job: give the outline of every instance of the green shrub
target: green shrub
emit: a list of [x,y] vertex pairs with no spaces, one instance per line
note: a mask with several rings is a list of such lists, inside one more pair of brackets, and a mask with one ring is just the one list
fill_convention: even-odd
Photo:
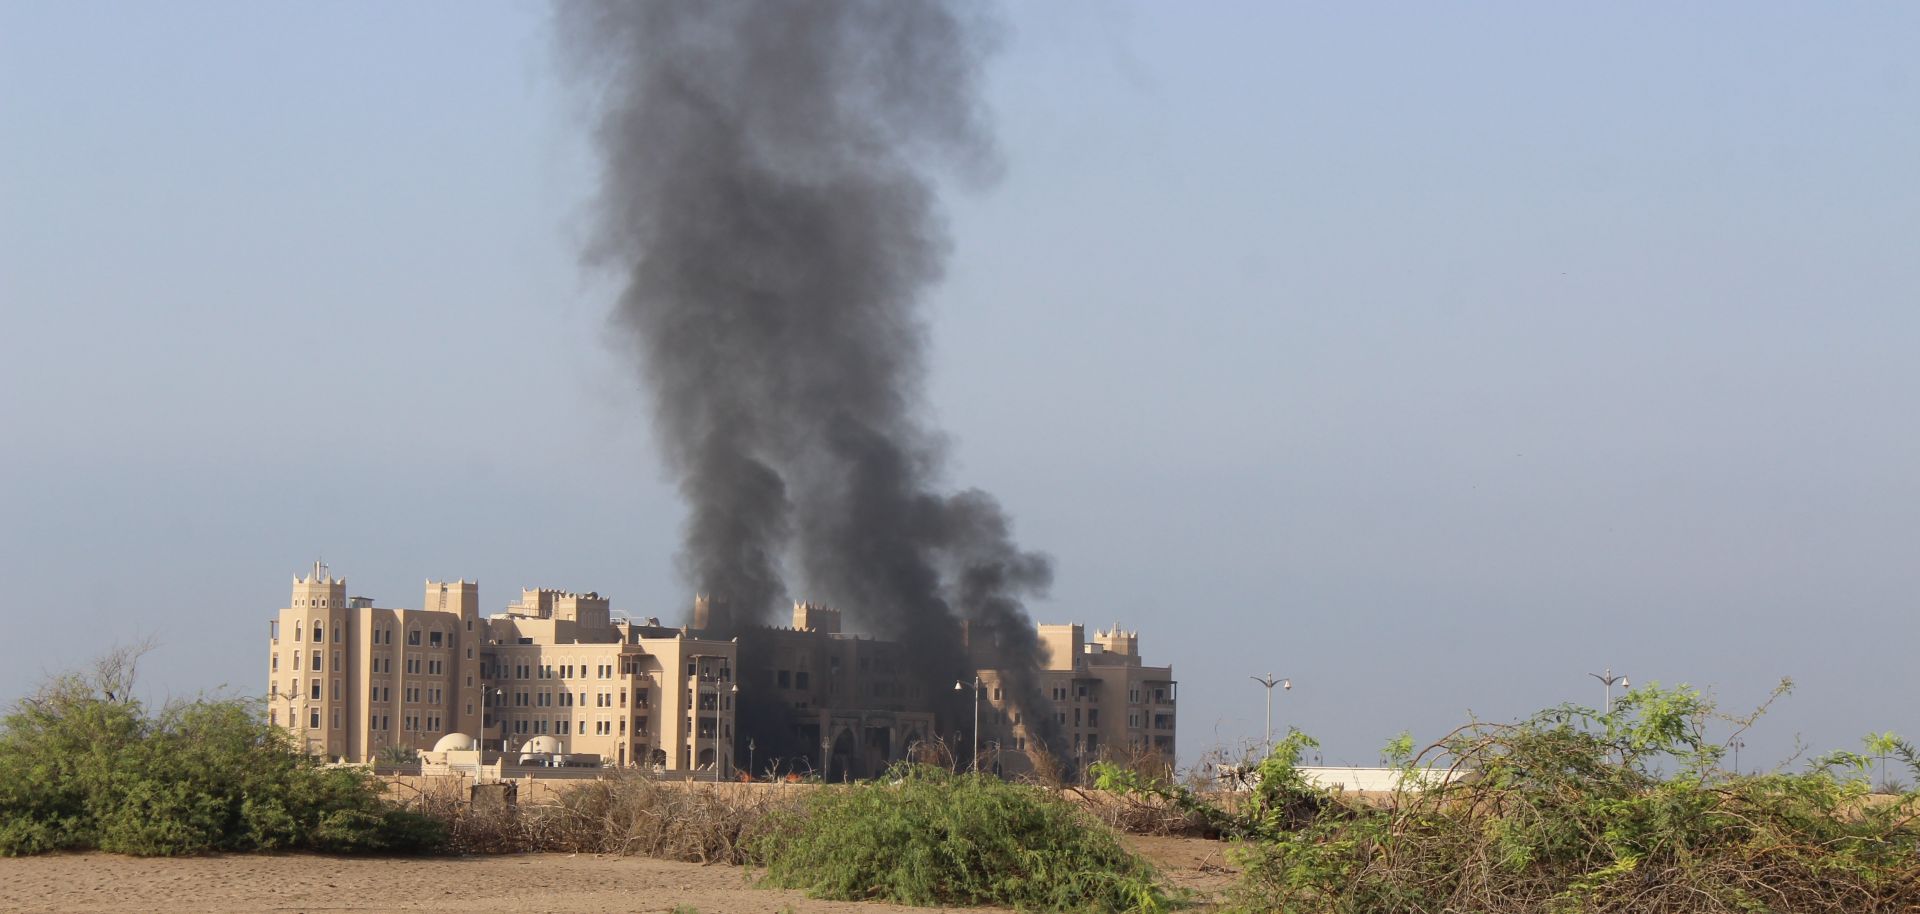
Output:
[[[1723,745],[1706,737],[1714,721],[1745,729],[1758,715],[1726,719],[1691,688],[1662,689],[1656,685],[1634,690],[1607,712],[1562,706],[1515,724],[1469,723],[1416,756],[1403,740],[1392,753],[1409,776],[1386,802],[1352,799],[1312,788],[1294,769],[1307,740],[1291,736],[1261,765],[1262,781],[1247,801],[1228,811],[1174,785],[1105,777],[1103,787],[1152,793],[1211,809],[1223,832],[1241,839],[1233,855],[1244,871],[1233,902],[1240,910],[1302,914],[1381,914],[1471,911],[1489,914],[1740,914],[1824,911],[1862,913],[1920,910],[1920,794],[1887,800],[1868,797],[1867,778],[1877,760],[1917,761],[1913,748],[1887,734],[1868,740],[1868,753],[1837,753],[1803,773],[1745,776],[1720,769]],[[1466,774],[1446,783],[1417,783],[1430,766]]]
[[1035,787],[1004,782],[986,775],[956,775],[939,768],[901,765],[882,782],[819,789],[794,812],[775,813],[766,830],[748,841],[748,859],[766,870],[767,884],[804,890],[816,897],[850,900],[881,900],[914,905],[998,905],[1046,911],[1155,911],[1169,901],[1148,865],[1122,847],[1116,835],[1069,805]]
[[383,801],[380,784],[364,771],[323,767],[290,745],[283,732],[261,720],[256,702],[243,699],[202,699],[171,704],[154,714],[129,697],[132,657],[123,653],[100,664],[91,676],[67,675],[53,679],[0,721],[0,856],[92,849],[145,856],[179,855],[224,851],[285,850],[409,852],[439,847],[443,832],[437,823]]

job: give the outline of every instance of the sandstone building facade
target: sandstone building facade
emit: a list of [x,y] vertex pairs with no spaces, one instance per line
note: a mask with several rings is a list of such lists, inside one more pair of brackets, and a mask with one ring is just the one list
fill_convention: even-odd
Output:
[[[348,593],[345,582],[317,563],[310,575],[294,579],[290,601],[270,623],[268,714],[310,753],[355,762],[480,740],[487,756],[515,758],[534,750],[604,765],[730,776],[751,766],[756,773],[811,773],[835,780],[875,776],[927,739],[967,742],[971,720],[937,731],[934,707],[962,707],[944,681],[937,696],[897,643],[845,634],[839,611],[808,603],[795,604],[791,627],[752,629],[742,639],[702,637],[703,601],[696,602],[692,626],[680,628],[616,617],[605,596],[544,589],[526,590],[500,614],[482,615],[477,582],[428,582],[419,609],[385,608]],[[1052,659],[1039,674],[1046,705],[1074,767],[1115,756],[1174,758],[1176,684],[1171,667],[1143,665],[1136,632],[1098,631],[1089,639],[1080,624],[1038,626]],[[1011,775],[1031,770],[1026,750],[1038,748],[1042,722],[1023,719],[997,670],[978,671],[982,765]]]
[[672,772],[708,768],[730,755],[733,731],[735,643],[701,640],[679,629],[612,618],[606,597],[532,589],[500,615],[481,616],[477,583],[428,581],[421,609],[383,608],[346,592],[346,582],[317,563],[311,575],[294,580],[290,606],[280,610],[269,628],[269,721],[285,727],[310,754],[356,761],[373,760],[393,746],[407,752],[432,749],[449,733],[479,738],[485,750],[510,755],[542,736],[549,736],[570,756],[597,756],[603,764],[656,766]]

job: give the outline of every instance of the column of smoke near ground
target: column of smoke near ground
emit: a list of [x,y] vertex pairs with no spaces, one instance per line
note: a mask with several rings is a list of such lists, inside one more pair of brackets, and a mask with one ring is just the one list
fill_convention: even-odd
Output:
[[[620,284],[615,324],[630,343],[651,394],[656,437],[689,509],[680,563],[693,590],[714,597],[709,634],[741,637],[743,658],[755,653],[753,634],[794,590],[842,607],[861,629],[904,646],[948,733],[969,714],[967,698],[949,685],[971,674],[962,623],[996,652],[1012,701],[1035,728],[1038,743],[1060,753],[1062,737],[1044,707],[1035,673],[1047,659],[1024,607],[1051,584],[1051,562],[1014,542],[1006,513],[985,491],[943,491],[943,437],[923,419],[927,336],[921,301],[943,272],[949,246],[935,180],[946,176],[976,187],[992,183],[1000,165],[980,93],[980,69],[999,41],[999,23],[975,4],[929,0],[845,0],[792,4],[673,0],[655,3],[567,3],[556,6],[562,56],[594,119],[601,169],[588,261]],[[781,740],[777,709],[762,696],[742,695],[743,725],[753,740]]]

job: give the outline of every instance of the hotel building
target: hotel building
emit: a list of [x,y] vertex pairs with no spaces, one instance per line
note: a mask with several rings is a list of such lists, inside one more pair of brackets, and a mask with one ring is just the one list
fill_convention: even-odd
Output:
[[[420,609],[379,608],[316,563],[310,575],[294,579],[289,603],[270,623],[268,713],[305,751],[330,758],[367,762],[397,750],[405,755],[479,737],[487,753],[541,751],[610,766],[638,766],[679,773],[775,766],[840,780],[878,775],[923,740],[966,732],[938,733],[934,696],[898,643],[842,633],[840,611],[808,603],[795,604],[791,627],[751,629],[741,640],[701,637],[707,605],[697,600],[691,627],[679,628],[615,617],[605,596],[545,589],[525,590],[503,613],[482,616],[477,582],[427,582]],[[1174,758],[1177,685],[1170,667],[1143,665],[1136,632],[1098,630],[1090,640],[1080,624],[1038,626],[1051,659],[1039,674],[1044,698],[1076,768],[1105,756]],[[1010,775],[1030,770],[1026,750],[1038,748],[1039,722],[1023,720],[995,669],[980,669],[980,738],[983,765]],[[761,743],[748,747],[738,717],[742,687],[758,700]]]

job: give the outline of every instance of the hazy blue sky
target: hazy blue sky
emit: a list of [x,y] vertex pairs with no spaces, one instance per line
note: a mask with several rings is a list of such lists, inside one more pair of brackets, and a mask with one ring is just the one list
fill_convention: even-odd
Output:
[[[1139,627],[1150,661],[1173,663],[1182,683],[1182,755],[1259,735],[1262,672],[1294,677],[1275,717],[1323,737],[1326,759],[1365,763],[1401,728],[1431,738],[1472,712],[1503,719],[1564,700],[1598,702],[1594,670],[1710,687],[1731,706],[1754,703],[1784,674],[1801,685],[1748,741],[1747,763],[1890,728],[1914,735],[1920,537],[1920,57],[1920,8],[1909,4],[1301,5],[1018,4],[991,81],[1007,171],[998,187],[953,198],[954,261],[934,302],[932,409],[954,438],[954,482],[993,490],[1018,518],[1020,538],[1058,558],[1058,586],[1041,619]],[[535,4],[0,3],[0,699],[136,633],[160,638],[145,677],[151,692],[263,688],[265,625],[296,571],[322,554],[359,594],[412,607],[425,577],[478,577],[492,610],[529,585],[597,589],[637,615],[677,616],[689,595],[672,570],[681,510],[652,452],[643,391],[604,322],[609,290],[577,266],[593,167],[581,116],[557,78],[545,7]]]

